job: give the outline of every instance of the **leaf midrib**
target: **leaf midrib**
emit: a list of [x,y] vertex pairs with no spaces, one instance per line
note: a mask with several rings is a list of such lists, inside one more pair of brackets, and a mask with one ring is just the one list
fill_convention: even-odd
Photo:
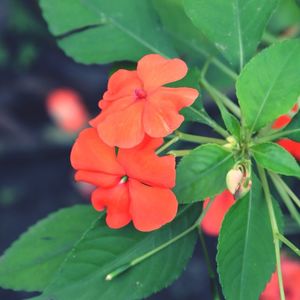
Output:
[[250,233],[250,227],[252,215],[252,201],[253,193],[252,188],[249,192],[248,208],[247,217],[247,224],[245,236],[245,240],[242,262],[242,266],[240,284],[240,293],[239,291],[240,298],[238,299],[245,299],[243,298],[242,297],[242,292],[244,291],[241,287],[245,286],[243,284],[243,283],[245,279],[245,265],[247,258],[246,260],[247,255],[246,254],[248,251],[248,245]]
[[239,50],[240,58],[239,56],[240,66],[240,71],[242,70],[244,62],[244,52],[242,36],[240,19],[240,15],[239,0],[235,0],[235,1],[233,4],[233,8],[235,19],[236,26],[237,30],[237,35]]

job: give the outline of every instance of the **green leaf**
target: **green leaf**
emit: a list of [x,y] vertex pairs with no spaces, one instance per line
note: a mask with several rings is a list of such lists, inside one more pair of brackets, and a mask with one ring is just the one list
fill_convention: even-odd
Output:
[[58,44],[69,56],[73,57],[76,61],[89,64],[94,63],[107,63],[115,61],[127,60],[136,61],[144,55],[150,53],[158,53],[167,57],[176,56],[176,52],[170,44],[167,36],[162,30],[156,14],[150,2],[137,0],[113,0],[109,1],[101,0],[87,0],[83,1],[63,0],[39,0],[43,15],[49,25],[50,30],[58,39]]
[[36,299],[56,299],[65,300],[74,299],[78,300],[95,299],[103,300],[112,299],[116,300],[133,299],[141,299],[165,287],[178,277],[184,268],[193,251],[197,237],[197,232],[193,231],[184,237],[116,277],[110,281],[105,280],[106,275],[154,249],[178,235],[188,228],[192,226],[200,214],[200,205],[185,206],[173,222],[156,231],[149,233],[143,233],[136,230],[131,226],[127,226],[119,230],[112,230],[107,227],[103,217],[85,235],[78,243],[64,263],[51,284],[46,288],[43,295]]
[[300,78],[299,74],[300,66],[300,40],[288,40],[274,45],[264,50],[250,61],[238,78],[236,86],[237,94],[246,126],[252,131],[256,131],[274,120],[281,115],[287,113],[295,103],[300,93]]
[[226,186],[225,179],[227,172],[231,169],[234,164],[233,154],[218,145],[208,144],[197,147],[181,160],[177,168],[175,192],[180,203],[189,203],[198,201],[202,201],[207,197],[213,196],[223,191]]
[[293,131],[293,132],[286,135],[286,137],[287,137],[295,141],[296,141],[300,142],[300,113],[298,112],[293,118],[291,122],[284,128],[284,131]]
[[86,230],[95,220],[99,214],[89,206],[80,205],[64,209],[52,214],[32,227],[17,240],[5,253],[0,259],[0,285],[5,288],[30,291],[42,291],[50,282],[54,274],[57,270],[78,239],[83,235]]
[[271,143],[261,143],[263,144],[258,144],[252,147],[251,151],[254,157],[258,164],[267,169],[276,173],[284,175],[291,176],[300,177],[300,168],[297,162],[293,156],[287,151],[282,147],[277,144]]
[[241,127],[240,123],[237,118],[226,109],[223,105],[219,105],[219,110],[220,108],[221,115],[226,127],[230,133],[238,139],[240,138],[240,127]]
[[[217,262],[219,274],[223,292],[226,299],[231,300],[258,300],[260,294],[264,289],[271,276],[274,271],[276,262],[272,231],[269,219],[268,209],[258,179],[254,178],[253,184],[249,193],[243,198],[239,200],[234,204],[226,215],[224,219],[219,237],[218,246]],[[274,202],[274,207],[280,228],[282,223],[282,216],[278,206]]]
[[297,6],[297,1],[300,2],[297,0],[280,0],[280,3],[274,14],[272,16],[268,25],[268,29],[269,27],[273,33],[276,32],[277,34],[281,34],[284,31],[288,29],[288,27],[297,26],[299,25],[300,15],[300,8],[298,4]]
[[196,64],[202,61],[204,58],[211,57],[211,55],[217,56],[218,52],[212,44],[208,40],[199,29],[197,29],[185,13],[183,4],[184,0],[153,0],[154,7],[157,11],[159,15],[165,30],[170,36],[172,39],[175,47],[178,52],[188,61]]
[[184,3],[186,12],[197,28],[198,28],[213,42],[216,47],[229,62],[231,64],[241,70],[246,62],[252,57],[255,52],[262,35],[265,27],[271,15],[277,6],[278,0],[270,0],[266,1],[256,0],[248,1],[250,0],[208,0],[185,0]]
[[210,124],[208,120],[210,118],[207,113],[199,102],[195,103],[192,106],[184,108],[179,112],[184,116],[185,120],[185,121],[192,122],[196,122],[208,125]]

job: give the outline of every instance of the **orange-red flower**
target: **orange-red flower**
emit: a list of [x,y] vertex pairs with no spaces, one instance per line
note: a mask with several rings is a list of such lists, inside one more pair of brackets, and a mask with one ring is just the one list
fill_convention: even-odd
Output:
[[290,139],[280,139],[277,143],[284,148],[289,152],[298,160],[300,160],[300,142],[297,142]]
[[[281,129],[287,125],[291,122],[293,116],[298,113],[299,109],[299,107],[298,103],[296,103],[288,114],[280,116],[278,119],[276,119],[272,126],[273,129]],[[278,144],[284,148],[289,152],[298,160],[300,160],[300,143],[287,138],[285,138],[277,141]]]
[[[300,262],[289,258],[285,256],[282,256],[281,259],[282,273],[283,277],[284,289],[286,297],[286,300],[300,300],[300,290],[299,286],[300,282]],[[277,271],[272,276],[270,281],[267,285],[265,291],[260,295],[260,300],[280,300],[280,294],[279,289]]]
[[292,119],[289,115],[284,115],[280,116],[280,117],[276,119],[272,125],[272,129],[280,129],[284,127],[290,123]]
[[[214,201],[211,205],[204,218],[202,221],[201,226],[204,232],[205,232],[210,235],[217,236],[218,236],[219,232],[221,228],[222,222],[226,214],[235,201],[234,197],[227,189],[220,194],[216,196]],[[204,202],[204,206],[205,208],[210,200],[208,197]]]
[[145,135],[155,138],[167,136],[180,126],[184,119],[179,113],[181,109],[192,104],[198,96],[198,92],[196,89],[184,87],[177,88],[165,87],[163,85],[179,80],[185,76],[188,70],[186,65],[181,59],[168,59],[156,54],[150,54],[143,57],[137,64],[137,70],[132,71],[121,69],[114,73],[111,77],[108,83],[108,90],[104,93],[103,98],[99,103],[99,106],[102,110],[98,117],[91,121],[91,125],[97,129],[100,137],[106,144],[123,148],[130,148],[136,146],[144,139]]
[[92,204],[96,210],[101,211],[106,208],[107,212],[106,222],[110,228],[119,228],[125,226],[132,220],[135,227],[141,231],[149,231],[157,229],[169,222],[176,216],[178,204],[176,198],[171,189],[175,184],[175,158],[171,155],[159,157],[155,154],[155,149],[161,145],[164,140],[146,138],[139,146],[129,149],[116,149],[107,145],[102,141],[94,128],[89,128],[82,131],[74,145],[71,154],[71,161],[72,165],[77,171],[74,178],[78,181],[85,181],[98,187],[92,194]]
[[47,100],[47,108],[49,113],[57,124],[61,129],[67,132],[75,132],[83,128],[88,122],[88,114],[86,109],[79,94],[75,91],[71,89],[61,88],[53,91],[48,95]]

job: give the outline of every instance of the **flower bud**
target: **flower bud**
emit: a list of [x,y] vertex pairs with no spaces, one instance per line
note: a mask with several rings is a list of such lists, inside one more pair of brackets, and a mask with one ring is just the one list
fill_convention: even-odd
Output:
[[242,183],[239,188],[235,194],[235,198],[238,199],[243,197],[250,191],[252,184],[252,180],[248,178],[244,178],[246,179],[242,181]]
[[244,175],[242,171],[238,168],[239,169],[232,169],[227,173],[226,180],[227,187],[230,192],[230,193],[234,195],[238,190],[242,182]]

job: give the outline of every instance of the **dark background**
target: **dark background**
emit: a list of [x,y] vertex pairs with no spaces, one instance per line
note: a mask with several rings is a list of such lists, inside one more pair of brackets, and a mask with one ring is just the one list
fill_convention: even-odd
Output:
[[[14,240],[30,226],[40,219],[46,217],[50,212],[79,203],[88,203],[89,199],[81,195],[73,180],[73,173],[69,161],[69,153],[75,136],[62,134],[49,116],[46,107],[46,99],[49,92],[56,88],[66,87],[75,89],[82,96],[91,116],[97,115],[98,109],[97,104],[105,88],[109,71],[112,66],[87,66],[76,63],[69,58],[58,48],[54,39],[48,32],[46,24],[42,18],[36,0],[0,0],[0,255],[7,249]],[[151,297],[151,299],[210,299],[209,293],[210,287],[199,244],[195,254],[182,277],[171,287]],[[0,300],[15,300],[27,298],[31,294],[0,289]],[[216,245],[215,239],[207,238],[212,252]]]

